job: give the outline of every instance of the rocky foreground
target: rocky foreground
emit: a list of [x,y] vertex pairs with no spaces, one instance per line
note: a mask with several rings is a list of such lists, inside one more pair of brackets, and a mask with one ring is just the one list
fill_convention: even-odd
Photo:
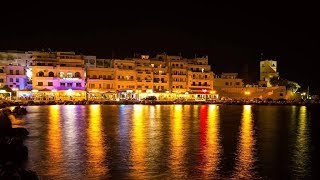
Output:
[[34,171],[26,170],[24,167],[28,158],[28,149],[23,143],[24,139],[28,136],[29,132],[24,128],[12,128],[11,122],[8,114],[7,110],[1,110],[0,113],[0,179],[22,179],[22,180],[26,179],[35,180],[39,179],[38,175]]

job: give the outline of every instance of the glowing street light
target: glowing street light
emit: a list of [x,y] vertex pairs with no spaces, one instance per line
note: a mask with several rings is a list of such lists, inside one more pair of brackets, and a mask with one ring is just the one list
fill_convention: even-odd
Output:
[[245,91],[244,94],[246,95],[250,95],[252,93],[248,91]]

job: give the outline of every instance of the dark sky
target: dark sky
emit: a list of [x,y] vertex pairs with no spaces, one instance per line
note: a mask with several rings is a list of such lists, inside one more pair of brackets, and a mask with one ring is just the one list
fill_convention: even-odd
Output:
[[315,91],[320,89],[318,72],[320,68],[316,64],[319,59],[319,14],[315,4],[269,4],[260,2],[247,4],[189,3],[170,4],[165,2],[156,2],[151,3],[123,4],[78,4],[53,7],[45,3],[43,8],[38,5],[25,7],[10,6],[10,8],[2,8],[0,12],[1,21],[0,30],[0,50],[10,49],[27,50],[51,48],[53,50],[71,50],[88,54],[95,54],[101,58],[111,57],[113,51],[116,57],[132,56],[134,52],[153,53],[166,51],[170,54],[181,54],[188,57],[193,57],[195,53],[199,54],[207,54],[215,72],[244,72],[247,65],[252,81],[258,77],[260,54],[264,53],[264,58],[277,58],[280,75],[288,79],[298,82],[303,85],[309,84]]

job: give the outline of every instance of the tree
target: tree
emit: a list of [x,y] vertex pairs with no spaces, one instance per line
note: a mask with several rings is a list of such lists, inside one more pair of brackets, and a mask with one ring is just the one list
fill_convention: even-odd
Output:
[[275,76],[271,78],[270,79],[270,84],[273,86],[285,86],[287,90],[289,90],[293,92],[294,93],[300,88],[302,87],[297,83],[292,81],[288,81],[287,79],[281,78],[279,76]]

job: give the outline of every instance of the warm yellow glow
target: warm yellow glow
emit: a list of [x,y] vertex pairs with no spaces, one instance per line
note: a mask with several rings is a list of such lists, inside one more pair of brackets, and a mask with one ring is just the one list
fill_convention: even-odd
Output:
[[220,161],[221,149],[220,140],[219,125],[220,123],[219,106],[215,105],[209,105],[208,111],[207,128],[205,133],[206,141],[206,145],[205,145],[203,150],[204,156],[204,161],[202,169],[205,175],[205,177],[214,177],[211,175],[216,174],[216,170],[218,169]]
[[217,91],[214,90],[210,91],[210,94],[216,94],[216,92]]
[[252,93],[248,91],[245,91],[244,94],[246,95],[250,95]]
[[54,89],[50,91],[54,93],[58,91]]
[[0,93],[7,93],[6,90],[0,90]]
[[237,154],[238,155],[236,159],[235,173],[234,177],[241,179],[245,178],[252,177],[253,174],[252,169],[254,161],[254,144],[255,146],[253,123],[251,107],[253,106],[249,105],[245,105],[243,109],[241,124],[241,127],[238,147]]
[[303,177],[309,173],[307,172],[311,169],[308,166],[310,159],[310,152],[309,145],[309,141],[308,136],[309,138],[307,123],[307,110],[306,106],[301,106],[299,112],[298,126],[297,133],[297,137],[295,147],[295,151],[293,159],[294,161],[295,167],[299,167],[299,170],[301,167],[301,177]]
[[171,120],[171,132],[172,136],[171,145],[171,149],[172,151],[170,159],[170,168],[173,173],[178,173],[176,172],[182,173],[181,170],[183,166],[183,159],[185,147],[182,146],[184,145],[183,138],[183,121],[182,117],[183,111],[182,105],[174,105],[176,106],[172,106],[173,110],[173,114]]
[[[60,165],[64,162],[62,146],[62,139],[60,121],[61,120],[60,113],[60,106],[56,105],[51,105],[53,106],[49,106],[49,111],[48,132],[48,138],[47,136],[48,142],[48,150],[47,148],[48,154],[48,174],[46,175],[55,175],[59,174],[63,171],[62,167],[64,166]],[[52,166],[55,164],[61,164],[58,166]]]
[[145,172],[146,166],[145,161],[146,163],[146,156],[145,158],[146,148],[146,143],[144,135],[145,135],[144,119],[144,115],[143,111],[146,106],[140,105],[134,105],[133,112],[133,128],[131,136],[132,137],[131,150],[132,148],[131,159],[134,166],[132,167],[134,168],[132,176],[136,179],[140,179],[143,177],[140,172]]
[[68,89],[66,92],[66,93],[68,96],[72,96],[74,92],[73,91],[72,89]]
[[106,148],[104,148],[103,137],[102,128],[101,107],[100,105],[91,105],[89,108],[89,118],[87,131],[88,137],[88,145],[87,143],[88,149],[87,148],[88,154],[88,172],[90,175],[94,175],[98,177],[101,177],[106,174],[106,172],[108,168],[104,167],[107,166],[103,163],[106,153]]
[[32,92],[38,92],[38,90],[32,90]]

